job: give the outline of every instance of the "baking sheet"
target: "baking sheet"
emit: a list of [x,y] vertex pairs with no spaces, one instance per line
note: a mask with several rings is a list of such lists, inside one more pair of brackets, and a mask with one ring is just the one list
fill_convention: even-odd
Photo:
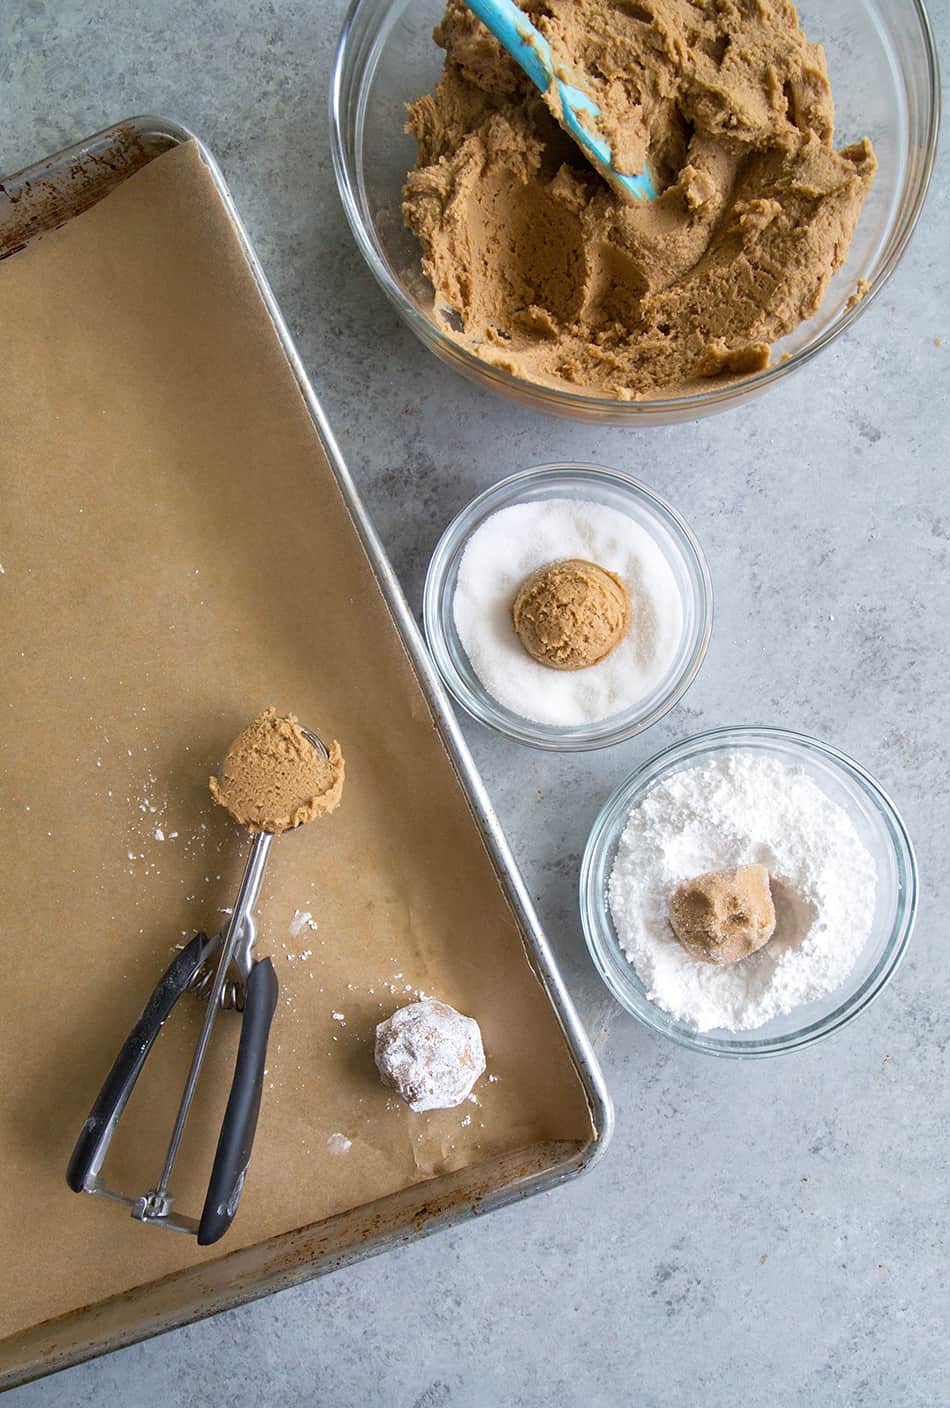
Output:
[[[2,898],[13,955],[0,1059],[15,1075],[0,1096],[4,1172],[0,1227],[6,1286],[0,1329],[4,1334],[398,1193],[412,1184],[546,1143],[592,1141],[589,1102],[554,1013],[526,958],[518,928],[251,274],[234,227],[194,143],[155,159],[93,208],[0,264],[0,319],[7,355],[1,384],[0,613],[3,647],[0,831],[7,859]],[[309,724],[341,739],[350,765],[344,806],[334,819],[277,843],[261,903],[262,951],[274,951],[282,992],[254,1161],[236,1227],[216,1249],[133,1225],[109,1204],[68,1194],[62,1177],[70,1148],[106,1066],[176,941],[220,921],[242,868],[242,841],[206,797],[206,777],[234,733],[266,702],[296,709]],[[494,1080],[479,1083],[477,1105],[419,1120],[377,1085],[370,1051],[374,1022],[422,988],[479,1017]],[[126,1115],[106,1171],[127,1192],[153,1183],[201,1013],[196,1003],[167,1027]],[[224,1018],[174,1187],[184,1211],[199,1209],[234,1049]],[[346,1155],[331,1155],[326,1142],[337,1131],[354,1141]],[[318,925],[289,933],[297,910]]]

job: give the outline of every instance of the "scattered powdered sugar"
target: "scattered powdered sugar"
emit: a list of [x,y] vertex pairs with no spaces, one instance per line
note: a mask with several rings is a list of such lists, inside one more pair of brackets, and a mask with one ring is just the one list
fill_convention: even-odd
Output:
[[[754,750],[734,749],[658,782],[628,817],[608,884],[609,909],[622,947],[651,999],[675,1018],[701,1031],[752,1029],[836,989],[852,970],[872,928],[877,880],[876,864],[861,840],[848,813],[800,768]],[[777,921],[775,936],[765,947],[736,964],[718,966],[699,962],[688,956],[672,934],[667,913],[670,895],[681,881],[709,871],[760,862],[770,871]]]
[[[509,709],[533,721],[568,727],[603,719],[645,698],[664,682],[674,663],[683,633],[684,613],[681,592],[666,555],[649,531],[632,517],[600,503],[570,499],[549,499],[502,508],[480,525],[471,538],[461,560],[453,603],[455,625],[468,658],[487,691]],[[536,662],[524,650],[513,628],[511,610],[519,588],[531,573],[556,561],[573,558],[586,559],[620,576],[630,591],[633,623],[628,635],[607,658],[594,666],[575,671],[554,670]]]
[[336,1155],[341,1155],[347,1153],[352,1146],[352,1141],[341,1132],[334,1132],[329,1137],[327,1141],[327,1148],[330,1153]]
[[314,931],[319,927],[309,911],[295,909],[293,917],[289,926],[290,937],[297,938],[307,929]]

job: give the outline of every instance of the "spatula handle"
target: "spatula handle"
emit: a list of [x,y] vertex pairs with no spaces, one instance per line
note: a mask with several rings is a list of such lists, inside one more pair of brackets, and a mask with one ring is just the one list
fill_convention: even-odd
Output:
[[554,74],[551,51],[547,42],[528,17],[512,0],[467,0],[468,7],[485,25],[506,50],[516,61],[539,90],[545,93]]

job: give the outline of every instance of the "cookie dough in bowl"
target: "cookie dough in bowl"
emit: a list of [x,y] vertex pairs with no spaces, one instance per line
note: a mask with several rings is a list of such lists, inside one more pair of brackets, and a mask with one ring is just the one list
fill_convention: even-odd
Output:
[[404,218],[423,248],[423,266],[442,305],[456,313],[476,355],[526,380],[565,382],[623,400],[689,393],[707,378],[758,372],[769,366],[771,346],[818,310],[832,276],[842,266],[878,164],[866,136],[838,151],[834,143],[834,108],[823,51],[807,39],[788,0],[725,5],[713,0],[528,0],[524,7],[551,47],[555,64],[577,73],[602,112],[598,121],[623,173],[649,170],[661,195],[654,201],[626,201],[609,187],[558,126],[533,84],[461,0],[450,0],[434,39],[446,52],[444,72],[435,90],[409,105],[409,122],[420,152],[405,185]]
[[[581,326],[578,345],[602,348],[601,375],[619,347],[609,316],[636,285],[609,261],[598,264],[601,275],[574,284],[569,277],[578,245],[574,237],[550,239],[551,269],[541,286],[505,291],[492,323],[511,335],[475,344],[475,334],[464,329],[459,300],[444,298],[423,271],[423,246],[402,221],[403,190],[421,152],[413,136],[404,132],[407,106],[436,93],[447,55],[431,39],[445,12],[445,0],[357,0],[348,18],[338,54],[332,104],[335,167],[347,216],[369,267],[412,330],[439,357],[486,388],[548,413],[615,424],[642,426],[695,418],[739,403],[771,386],[805,363],[864,314],[903,254],[923,203],[935,154],[938,106],[937,62],[930,28],[920,0],[804,0],[797,10],[808,45],[821,44],[834,101],[834,153],[871,141],[878,164],[841,268],[831,275],[817,311],[807,313],[819,286],[801,281],[803,321],[771,344],[769,367],[757,370],[770,329],[751,329],[747,367],[701,378],[692,388],[641,389],[631,401],[558,374],[550,379],[541,365],[523,366],[522,338],[544,330],[544,318],[529,311],[542,308],[555,319],[561,352],[568,350],[579,288],[581,321],[597,328],[592,343]],[[695,68],[718,103],[716,62],[734,77],[739,54],[725,55],[721,38]],[[740,237],[764,248],[781,233],[776,221],[754,228],[769,212],[751,210]],[[668,335],[657,307],[655,342],[667,351],[683,345],[673,321]],[[793,74],[787,96],[782,82],[774,90],[774,113],[785,121],[798,79]],[[567,171],[585,184],[591,177],[565,137]],[[551,341],[537,336],[530,356],[544,361],[552,351]],[[525,312],[520,328],[499,323],[500,311]],[[627,6],[633,20],[656,14],[660,6]],[[735,353],[732,331],[710,327],[710,348],[720,335]],[[558,196],[553,219],[575,220]],[[534,226],[526,218],[521,250],[527,255]],[[434,127],[429,135],[435,145],[449,138]],[[652,285],[660,302],[668,297],[658,281]],[[482,71],[476,57],[470,66],[475,80]],[[677,162],[673,149],[658,164]],[[487,234],[472,225],[473,240]],[[461,125],[473,114],[457,114]],[[792,310],[795,299],[779,300]]]
[[699,671],[711,630],[711,585],[701,549],[679,514],[640,482],[621,471],[566,463],[513,474],[478,497],[448,526],[430,561],[424,596],[424,623],[431,651],[449,689],[470,714],[517,740],[548,749],[581,750],[605,746],[644,730],[674,706]]

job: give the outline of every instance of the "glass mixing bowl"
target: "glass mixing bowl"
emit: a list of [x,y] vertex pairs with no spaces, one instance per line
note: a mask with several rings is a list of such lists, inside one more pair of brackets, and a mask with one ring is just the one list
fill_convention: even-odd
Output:
[[[934,159],[939,118],[939,78],[933,35],[921,0],[804,0],[798,7],[805,29],[825,46],[837,111],[836,141],[839,146],[868,134],[874,142],[880,166],[844,267],[832,281],[820,311],[775,345],[770,369],[693,395],[626,403],[564,387],[539,386],[487,365],[453,338],[435,318],[433,291],[422,271],[419,246],[401,222],[401,192],[406,173],[415,165],[415,141],[404,132],[406,102],[432,89],[441,71],[443,56],[430,35],[444,8],[443,0],[356,0],[347,17],[338,50],[331,92],[332,152],[337,179],[348,221],[369,267],[400,314],[427,347],[466,376],[529,407],[571,418],[626,425],[652,425],[696,418],[745,401],[806,363],[860,317],[896,267],[921,211]],[[869,287],[863,300],[849,307],[858,279]]]
[[[678,512],[637,480],[621,471],[589,465],[561,464],[529,469],[506,478],[475,498],[447,527],[431,558],[424,590],[423,617],[428,644],[442,678],[457,701],[475,718],[520,742],[547,750],[586,751],[622,742],[649,727],[663,717],[685,693],[697,675],[706,652],[712,628],[712,591],[708,569],[698,541]],[[650,693],[623,711],[588,724],[560,727],[523,718],[493,697],[486,689],[469,660],[458,633],[454,615],[454,597],[461,559],[475,530],[492,515],[510,505],[554,498],[594,501],[625,514],[645,529],[661,550],[675,578],[682,605],[682,626],[678,646],[667,672]]]
[[[841,1028],[867,1007],[890,980],[904,953],[917,912],[917,869],[912,845],[897,809],[880,787],[858,764],[826,743],[774,727],[721,728],[683,741],[661,752],[631,775],[610,798],[592,829],[582,862],[580,888],[582,922],[590,953],[601,978],[614,997],[645,1025],[687,1047],[720,1056],[755,1057],[775,1055],[807,1046]],[[760,751],[806,771],[829,797],[845,809],[877,865],[878,885],[872,929],[864,949],[844,983],[829,994],[753,1030],[698,1032],[654,1005],[621,947],[610,914],[607,890],[618,845],[630,812],[658,782],[688,766],[706,763],[715,753],[737,749]]]

